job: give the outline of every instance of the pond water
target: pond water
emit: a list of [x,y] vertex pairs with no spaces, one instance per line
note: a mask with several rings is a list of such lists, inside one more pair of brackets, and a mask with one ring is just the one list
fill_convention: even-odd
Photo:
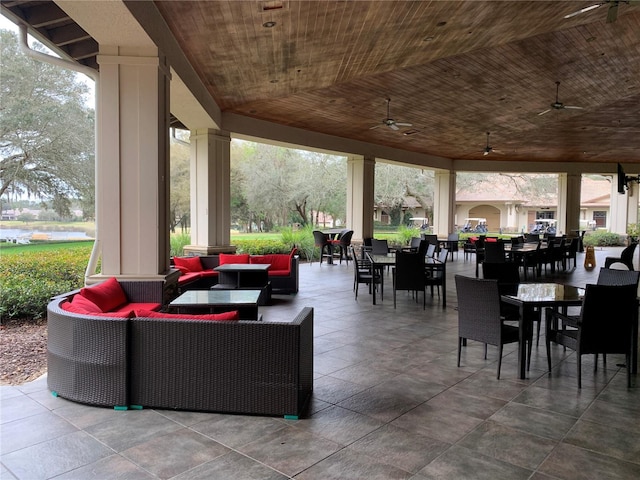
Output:
[[9,241],[38,239],[61,240],[89,240],[93,238],[89,236],[83,231],[54,231],[34,230],[7,228],[0,228],[0,241]]

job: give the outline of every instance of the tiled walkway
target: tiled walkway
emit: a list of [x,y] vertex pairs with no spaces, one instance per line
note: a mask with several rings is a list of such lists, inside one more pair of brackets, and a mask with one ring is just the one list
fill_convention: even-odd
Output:
[[[300,294],[276,298],[275,305],[262,310],[265,320],[290,316],[304,306],[315,306],[315,388],[309,415],[298,421],[277,418],[154,410],[121,411],[85,406],[50,396],[44,378],[19,387],[1,387],[1,479],[8,479],[253,479],[493,479],[640,479],[640,393],[637,376],[632,377],[634,388],[626,389],[625,371],[615,365],[623,360],[610,355],[607,366],[593,373],[591,356],[585,357],[582,391],[577,389],[575,355],[558,347],[553,350],[554,371],[547,375],[544,342],[534,352],[527,380],[518,380],[515,345],[506,345],[501,380],[495,380],[497,349],[489,346],[489,359],[483,360],[483,346],[473,341],[463,352],[462,367],[456,368],[457,317],[453,273],[473,275],[474,263],[460,258],[450,264],[447,310],[428,296],[426,312],[402,291],[394,311],[389,276],[384,300],[374,307],[364,287],[356,302],[352,291],[353,265],[301,265]],[[577,270],[555,276],[558,281],[580,285],[597,277],[597,270],[585,273],[579,253]],[[597,251],[599,267],[607,255],[619,250]]]

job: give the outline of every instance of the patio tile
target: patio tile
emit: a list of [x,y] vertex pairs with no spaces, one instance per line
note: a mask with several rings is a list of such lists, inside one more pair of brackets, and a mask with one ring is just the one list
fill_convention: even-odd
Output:
[[151,410],[136,411],[116,412],[120,414],[107,421],[84,429],[90,434],[117,452],[121,452],[125,450],[146,442],[158,435],[162,435],[177,431],[181,428],[180,425]]
[[261,463],[236,452],[230,452],[182,474],[176,476],[171,480],[201,480],[222,479],[245,480],[282,480],[291,478]]
[[3,453],[9,453],[18,450],[77,431],[77,428],[72,425],[68,422],[51,412],[45,412],[39,414],[9,422],[4,424],[0,430],[0,441]]
[[94,462],[99,459],[110,455],[114,452],[98,441],[90,437],[86,432],[78,431],[19,450],[2,455],[0,460],[17,478],[29,480],[47,479]]
[[529,478],[532,471],[504,462],[460,446],[454,446],[417,473],[428,479],[449,480],[471,479],[478,480],[524,480]]
[[297,480],[345,480],[349,479],[386,480],[398,480],[409,479],[412,475],[411,473],[386,464],[374,457],[371,457],[346,449],[335,454],[316,464],[296,477]]
[[579,420],[567,435],[563,441],[586,449],[640,465],[640,433],[636,426],[635,431],[617,428],[613,426],[599,424],[587,421]]
[[236,415],[209,414],[209,419],[192,426],[193,430],[213,439],[230,448],[238,448],[260,439],[265,436],[281,431],[290,427],[287,422],[279,418]]
[[584,480],[625,479],[640,478],[640,465],[628,462],[575,446],[562,443],[555,449],[551,453],[538,469],[542,473],[563,480]]
[[182,429],[160,437],[156,437],[144,443],[124,451],[120,453],[131,460],[144,469],[161,478],[170,478],[207,462],[227,453],[228,449],[217,442],[196,432],[186,429]]
[[550,439],[528,434],[518,430],[493,422],[485,422],[463,439],[458,445],[494,458],[501,461],[531,470],[535,470],[538,466],[556,446],[557,442]]
[[60,476],[56,477],[56,480],[150,480],[158,478],[146,471],[120,455],[112,455],[85,466],[76,469]]
[[577,418],[512,402],[511,402],[491,416],[488,420],[538,436],[556,440],[561,440],[576,422]]

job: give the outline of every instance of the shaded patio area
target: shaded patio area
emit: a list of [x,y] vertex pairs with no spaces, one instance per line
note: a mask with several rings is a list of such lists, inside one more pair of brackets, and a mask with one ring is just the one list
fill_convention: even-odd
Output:
[[[300,265],[300,293],[294,296],[275,296],[272,306],[260,308],[265,322],[310,306],[315,308],[314,396],[308,414],[302,420],[147,409],[120,411],[77,404],[51,395],[43,378],[18,387],[1,386],[1,478],[6,479],[218,479],[450,479],[473,478],[510,479],[640,478],[640,393],[637,376],[632,376],[633,388],[627,390],[623,356],[609,355],[606,366],[593,373],[593,356],[583,357],[583,389],[577,390],[575,352],[554,346],[552,375],[547,375],[545,341],[533,349],[531,368],[525,381],[517,378],[517,344],[506,345],[500,381],[495,378],[498,349],[490,346],[487,361],[483,357],[483,345],[473,341],[464,349],[460,368],[456,368],[457,320],[454,274],[474,276],[475,262],[461,255],[447,265],[447,308],[443,309],[437,295],[432,299],[428,294],[426,311],[405,292],[400,292],[394,310],[390,275],[385,278],[384,300],[374,305],[362,285],[356,302],[352,291],[353,263],[330,266],[317,263]],[[596,279],[605,257],[619,253],[623,248],[597,250],[597,268],[590,272],[583,270],[584,254],[578,254],[576,269],[544,278],[581,286]]]

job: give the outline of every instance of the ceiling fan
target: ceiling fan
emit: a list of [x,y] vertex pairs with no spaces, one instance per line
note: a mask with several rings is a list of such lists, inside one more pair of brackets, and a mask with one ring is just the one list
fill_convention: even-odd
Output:
[[386,126],[394,130],[399,130],[399,127],[409,127],[413,125],[410,123],[397,122],[392,118],[390,116],[390,98],[387,98],[387,117],[381,121],[382,123],[369,128],[374,129],[382,126]]
[[551,108],[548,109],[539,113],[538,115],[540,116],[545,114],[549,112],[553,109],[559,110],[564,109],[583,109],[583,107],[575,106],[564,105],[563,103],[558,101],[558,96],[560,81],[556,81],[556,97],[555,102],[550,105]]
[[483,155],[485,156],[493,152],[494,153],[502,154],[503,153],[498,150],[496,150],[491,146],[490,145],[489,140],[490,132],[487,132],[487,142],[486,146],[483,150]]
[[565,19],[593,10],[603,5],[609,4],[609,7],[607,17],[607,23],[613,23],[617,18],[618,8],[621,3],[628,4],[638,3],[638,0],[604,0],[564,16]]

